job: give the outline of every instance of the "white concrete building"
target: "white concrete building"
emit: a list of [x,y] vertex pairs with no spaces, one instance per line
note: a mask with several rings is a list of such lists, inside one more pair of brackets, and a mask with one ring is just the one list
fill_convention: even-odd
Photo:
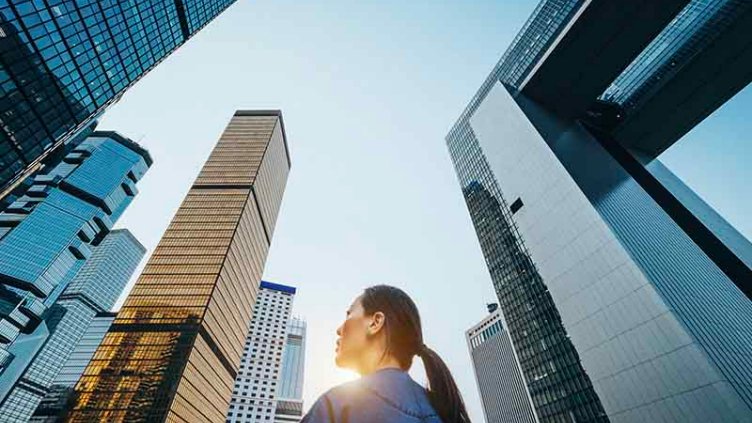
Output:
[[227,423],[286,422],[298,421],[302,412],[302,392],[305,340],[305,322],[290,317],[296,289],[288,286],[262,281],[255,306],[254,312],[237,376],[227,416]]

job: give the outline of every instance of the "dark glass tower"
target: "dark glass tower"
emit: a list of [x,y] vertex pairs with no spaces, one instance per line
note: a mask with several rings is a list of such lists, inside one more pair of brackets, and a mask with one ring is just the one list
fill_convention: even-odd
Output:
[[0,145],[0,198],[9,186],[26,172],[33,171],[46,154],[87,126],[110,104],[118,100],[125,90],[234,2],[234,0],[175,0],[82,2],[66,0],[36,1],[14,1],[0,0]]
[[224,422],[259,287],[260,280],[280,207],[290,165],[281,111],[237,111],[198,176],[76,387],[78,400],[68,419],[74,422],[145,422],[178,421]]
[[703,0],[690,2],[656,38],[630,64],[610,85],[600,98],[620,105],[627,111],[638,107],[644,97],[648,97],[675,74],[679,72],[686,65],[690,64],[694,56],[713,44],[717,34],[727,30],[748,7],[748,2],[737,0]]
[[[9,395],[36,355],[45,356],[43,345],[48,341],[66,338],[62,324],[69,320],[61,314],[65,306],[60,300],[74,308],[97,307],[104,309],[117,290],[109,284],[118,282],[89,281],[86,285],[83,279],[74,279],[92,254],[92,248],[97,248],[137,193],[136,185],[151,164],[149,153],[130,140],[112,132],[95,132],[67,154],[61,162],[47,173],[36,175],[26,193],[11,204],[0,215],[0,401],[4,408]],[[48,377],[46,365],[39,375],[27,375],[29,380]],[[4,421],[9,419],[5,408],[0,409]],[[36,383],[28,385],[40,390],[44,386]],[[71,315],[78,313],[70,308]],[[80,282],[71,286],[73,280]]]
[[447,143],[537,417],[540,422],[748,421],[752,415],[752,301],[752,245],[660,163],[657,156],[749,82],[752,68],[752,3],[732,0],[646,1],[631,2],[543,0],[448,134]]
[[27,422],[39,403],[48,393],[50,388],[66,361],[97,314],[110,310],[121,293],[146,250],[128,230],[120,229],[109,233],[100,244],[92,249],[92,254],[78,273],[52,307],[45,319],[45,323],[50,331],[49,337],[4,401],[0,405],[0,414],[5,422]]
[[[483,235],[480,239],[482,251],[494,251],[495,254],[487,256],[487,263],[510,334],[519,356],[520,365],[530,383],[527,388],[539,407],[538,415],[543,419],[564,414],[576,421],[605,419],[605,413],[586,373],[582,367],[577,352],[567,334],[553,299],[546,286],[511,219],[512,214],[508,207],[499,203],[498,199],[479,182],[473,181],[463,191],[476,230]],[[481,391],[493,388],[481,385]]]
[[[4,72],[0,72],[0,117],[2,124],[0,131],[0,191],[17,175],[26,170],[34,170],[38,165],[38,160],[46,150],[51,149],[55,139],[67,133],[73,133],[77,130],[78,122],[83,122],[87,114],[85,108],[55,76],[47,72],[41,57],[26,40],[25,34],[3,16],[0,16],[0,63]],[[44,121],[36,116],[46,116]]]

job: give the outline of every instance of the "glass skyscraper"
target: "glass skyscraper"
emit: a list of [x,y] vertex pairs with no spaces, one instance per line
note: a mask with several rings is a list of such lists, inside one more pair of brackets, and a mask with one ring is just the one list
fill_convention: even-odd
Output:
[[752,245],[660,163],[657,156],[749,82],[752,66],[752,39],[746,35],[752,19],[752,2],[703,0],[654,2],[631,2],[543,0],[473,98],[447,136],[449,151],[497,294],[506,325],[537,419],[542,422],[749,421],[752,417],[752,301]]
[[6,188],[16,179],[36,168],[47,153],[86,127],[133,84],[234,2],[234,0],[191,0],[107,1],[87,2],[64,0],[36,1],[14,1],[0,0],[0,127],[0,197],[4,196]]
[[700,53],[712,43],[717,34],[727,29],[737,18],[749,9],[749,2],[742,0],[696,0],[690,2],[674,19],[614,81],[602,95],[602,99],[617,103],[627,110],[637,107],[641,98],[648,95],[662,83],[680,70],[696,54]]
[[93,318],[86,331],[76,345],[70,356],[56,378],[54,382],[53,386],[63,386],[67,388],[73,389],[80,378],[99,345],[109,329],[116,316],[117,312],[100,312]]
[[[33,50],[24,31],[6,18],[7,10],[3,10],[0,20],[0,62],[3,72],[0,72],[0,114],[3,124],[0,130],[0,195],[8,182],[25,170],[34,168],[37,161],[44,151],[51,148],[55,138],[69,132],[72,133],[79,129],[76,120],[83,120],[86,115],[85,107],[75,99],[67,88],[61,86],[58,79],[45,70],[39,56]],[[44,114],[48,121],[46,125],[34,121],[37,115],[33,112]],[[26,83],[17,84],[11,79],[11,75]]]
[[83,373],[115,318],[116,312],[99,312],[91,321],[85,333],[83,334],[58,374],[49,390],[36,409],[28,422],[35,423],[56,423],[63,419],[75,401],[73,395],[75,391],[75,386]]
[[118,219],[137,193],[135,183],[139,181],[152,163],[149,154],[134,142],[113,132],[95,132],[69,152],[58,165],[45,174],[36,175],[26,193],[11,204],[0,215],[0,402],[4,403],[35,355],[39,354],[44,344],[62,321],[61,307],[56,304],[62,298],[72,304],[84,297],[83,304],[104,306],[115,293],[107,292],[111,285],[98,282],[92,286],[70,285],[85,263],[92,255],[92,249],[101,245],[113,224]]
[[128,230],[121,229],[110,232],[99,245],[93,248],[91,256],[51,308],[45,322],[50,332],[49,337],[10,393],[0,405],[0,415],[3,421],[11,421],[24,422],[28,421],[38,404],[47,393],[62,367],[97,314],[111,309],[145,253],[145,249]]
[[505,327],[504,319],[500,310],[496,310],[466,332],[466,338],[472,361],[477,384],[479,389],[486,422],[507,423],[536,423],[537,421],[523,375],[508,332]]
[[259,287],[265,260],[272,238],[290,166],[281,111],[236,111],[198,176],[76,387],[77,402],[68,419],[74,422],[136,422],[181,421],[224,422]]

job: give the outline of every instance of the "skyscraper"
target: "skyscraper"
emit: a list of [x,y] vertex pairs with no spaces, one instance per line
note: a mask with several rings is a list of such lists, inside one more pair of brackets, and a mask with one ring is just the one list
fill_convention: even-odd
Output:
[[[0,402],[7,402],[7,396],[34,357],[60,322],[55,315],[63,309],[55,305],[58,299],[65,297],[71,305],[85,293],[86,301],[96,304],[104,300],[108,285],[97,282],[96,287],[68,286],[91,255],[92,249],[99,245],[137,193],[135,185],[151,164],[149,153],[128,139],[112,132],[96,132],[69,152],[62,161],[49,172],[35,176],[25,195],[17,199],[0,214]],[[70,287],[71,297],[60,296]]]
[[97,125],[96,121],[89,126],[77,132],[75,136],[69,138],[62,144],[47,154],[40,162],[24,171],[24,175],[19,176],[4,192],[0,192],[0,211],[4,210],[11,204],[20,198],[24,196],[33,183],[36,175],[41,174],[45,174],[60,163],[70,151],[76,147],[93,133]]
[[145,253],[145,249],[128,230],[120,229],[109,233],[98,246],[93,248],[91,256],[51,308],[45,319],[45,323],[50,331],[50,336],[6,398],[0,405],[0,416],[4,422],[27,422],[39,403],[46,394],[66,361],[97,314],[111,309]]
[[[25,32],[6,18],[9,6],[0,6],[0,63],[4,72],[0,72],[0,115],[2,122],[0,133],[0,199],[8,183],[25,170],[30,171],[40,166],[38,160],[44,151],[52,148],[54,138],[69,132],[72,134],[86,126],[77,127],[76,117],[84,118],[86,112],[85,107],[78,101],[56,76],[46,71],[40,55],[34,51]],[[46,117],[46,122],[36,118],[40,113]]]
[[658,161],[657,156],[749,82],[752,68],[752,39],[747,35],[752,19],[752,3],[729,0],[653,1],[542,1],[446,137],[449,151],[496,290],[505,322],[539,421],[682,421],[748,421],[752,413],[752,369],[747,351],[752,351],[752,245]]
[[496,310],[466,332],[466,337],[481,398],[486,422],[503,423],[533,423],[537,422],[530,397],[508,332],[505,327],[501,310]]
[[0,129],[0,198],[4,196],[9,185],[37,167],[46,154],[87,126],[133,84],[234,2],[234,0],[155,0],[146,2],[128,1],[93,2],[53,1],[42,2],[18,1],[0,3]]
[[31,423],[56,423],[62,420],[75,402],[75,386],[115,318],[116,312],[100,312],[94,317],[85,332],[75,346],[69,357],[61,369],[46,395],[40,402],[29,421]]
[[53,386],[62,386],[73,389],[88,365],[96,350],[106,334],[114,320],[117,314],[116,312],[100,312],[93,318],[86,331],[77,344],[56,378]]
[[[303,338],[306,324],[290,317],[296,289],[289,286],[263,281],[255,304],[253,317],[248,332],[238,374],[236,378],[232,397],[227,414],[227,420],[232,422],[249,423],[272,421],[280,421],[275,416],[276,411],[294,418],[296,409],[298,418],[302,412],[302,400],[299,405],[294,401],[302,398]],[[290,329],[294,324],[295,330],[292,334]]]
[[282,367],[280,378],[280,384],[275,411],[275,423],[297,422],[302,418],[303,402],[302,398],[303,394],[304,373],[305,365],[306,322],[294,316],[289,322],[286,340],[283,352]]
[[78,401],[68,419],[75,422],[105,421],[109,422],[200,421],[224,422],[254,305],[265,260],[272,237],[290,165],[281,111],[238,111],[234,115],[180,207],[77,386]]

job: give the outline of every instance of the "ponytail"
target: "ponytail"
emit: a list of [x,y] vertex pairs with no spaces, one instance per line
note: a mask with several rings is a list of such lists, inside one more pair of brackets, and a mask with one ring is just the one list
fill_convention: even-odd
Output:
[[398,360],[402,369],[409,370],[414,356],[418,355],[423,361],[429,385],[427,391],[431,404],[443,423],[471,423],[460,393],[450,371],[442,359],[432,350],[424,345],[420,318],[416,305],[406,293],[398,288],[386,285],[376,285],[366,289],[360,299],[362,305],[366,313],[372,314],[378,311],[383,312],[386,318],[385,325],[387,336],[387,348],[384,354],[389,353]]
[[449,369],[437,353],[424,345],[419,350],[418,354],[423,362],[428,380],[428,393],[430,402],[444,423],[471,423],[465,407],[462,397]]

